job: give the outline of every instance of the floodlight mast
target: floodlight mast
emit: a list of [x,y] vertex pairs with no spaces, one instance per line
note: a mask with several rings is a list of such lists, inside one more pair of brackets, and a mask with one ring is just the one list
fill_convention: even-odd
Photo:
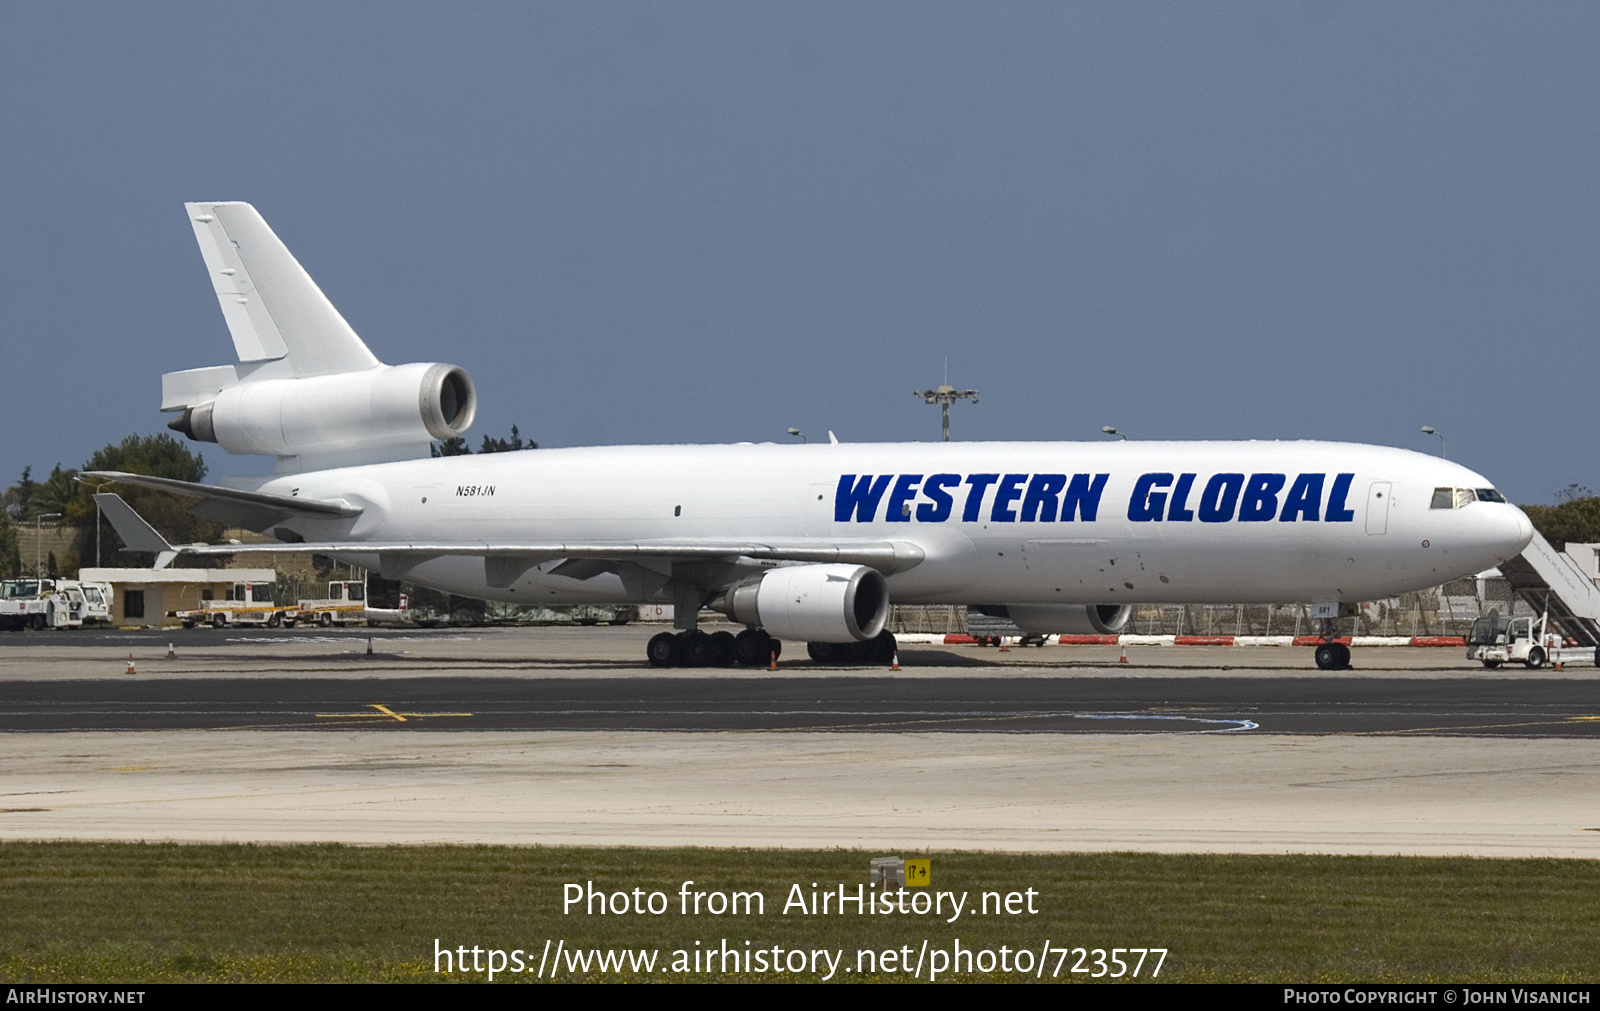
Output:
[[968,399],[975,405],[978,401],[978,390],[958,391],[946,383],[932,390],[913,391],[914,396],[920,397],[929,405],[937,404],[941,406],[942,424],[942,441],[946,442],[950,441],[950,405],[958,399]]

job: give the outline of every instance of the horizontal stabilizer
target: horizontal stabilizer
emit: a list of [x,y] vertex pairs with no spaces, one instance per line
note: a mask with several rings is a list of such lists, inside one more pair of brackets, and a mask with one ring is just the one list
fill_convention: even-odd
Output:
[[155,568],[166,568],[175,558],[178,552],[119,496],[113,493],[97,493],[94,497],[104,517],[110,522],[128,550],[157,553]]
[[297,516],[324,518],[347,518],[361,515],[362,509],[342,501],[328,501],[225,488],[173,479],[121,472],[86,471],[82,476],[109,480],[199,498],[203,501],[189,510],[196,516],[251,530],[264,530],[284,519]]

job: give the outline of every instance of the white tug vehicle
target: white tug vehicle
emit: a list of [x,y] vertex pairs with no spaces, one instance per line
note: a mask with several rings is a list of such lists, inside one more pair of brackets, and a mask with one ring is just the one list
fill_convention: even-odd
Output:
[[1600,648],[1568,646],[1560,634],[1551,631],[1547,612],[1537,617],[1516,617],[1494,614],[1475,619],[1467,640],[1467,659],[1480,660],[1487,669],[1496,669],[1505,663],[1520,663],[1530,670],[1540,669],[1549,664],[1559,665],[1591,660],[1600,666]]
[[0,628],[13,629],[79,628],[86,624],[110,623],[111,590],[108,584],[82,582],[75,580],[43,578],[21,578],[0,581]]

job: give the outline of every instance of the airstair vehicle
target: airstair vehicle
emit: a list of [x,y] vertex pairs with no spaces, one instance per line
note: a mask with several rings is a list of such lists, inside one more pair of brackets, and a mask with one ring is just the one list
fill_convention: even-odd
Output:
[[1538,532],[1520,556],[1498,566],[1514,593],[1541,615],[1538,619],[1512,619],[1496,615],[1476,621],[1469,642],[1468,658],[1481,660],[1491,668],[1503,662],[1522,662],[1532,669],[1551,663],[1572,662],[1580,658],[1600,666],[1600,588],[1567,553],[1558,551]]

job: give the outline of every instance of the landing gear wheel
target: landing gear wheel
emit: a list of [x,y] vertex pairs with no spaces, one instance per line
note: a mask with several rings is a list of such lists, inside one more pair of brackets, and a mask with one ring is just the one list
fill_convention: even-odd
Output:
[[1482,660],[1483,665],[1486,669],[1493,670],[1500,668],[1502,661],[1496,660]]
[[822,642],[807,642],[807,653],[814,662],[822,664],[841,664],[849,661],[850,644]]
[[774,642],[766,632],[758,629],[746,629],[734,637],[735,660],[741,665],[754,667],[768,664]]
[[1533,647],[1529,652],[1525,664],[1526,668],[1530,670],[1540,669],[1546,664],[1546,653],[1541,647]]
[[897,643],[893,634],[884,629],[878,636],[862,645],[869,661],[887,664],[892,661],[897,650]]
[[221,613],[217,613],[212,616],[211,621],[213,628],[218,629],[222,629],[226,627],[227,623],[227,618],[225,614]]
[[647,645],[647,659],[652,667],[670,667],[677,666],[681,659],[681,650],[677,635],[669,632],[662,632],[652,637]]
[[736,640],[734,634],[725,630],[721,630],[709,636],[713,649],[711,661],[712,666],[725,668],[733,666],[737,661]]
[[710,636],[698,631],[687,631],[680,634],[680,651],[683,665],[690,667],[702,667],[710,665],[714,652]]
[[1343,670],[1348,668],[1350,656],[1348,647],[1338,643],[1325,643],[1318,646],[1315,651],[1314,656],[1317,667],[1322,670]]

